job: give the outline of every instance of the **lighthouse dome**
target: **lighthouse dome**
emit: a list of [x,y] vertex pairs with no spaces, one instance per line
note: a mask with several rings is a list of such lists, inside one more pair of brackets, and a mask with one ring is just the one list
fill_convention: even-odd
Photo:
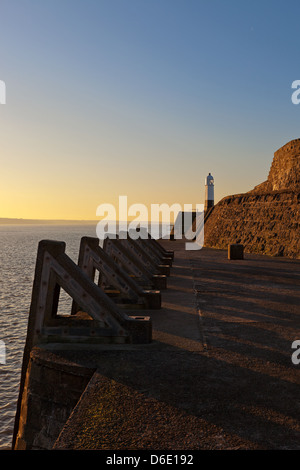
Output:
[[210,172],[207,177],[206,175],[205,181],[205,185],[210,185],[214,184],[214,179],[212,175],[211,174]]

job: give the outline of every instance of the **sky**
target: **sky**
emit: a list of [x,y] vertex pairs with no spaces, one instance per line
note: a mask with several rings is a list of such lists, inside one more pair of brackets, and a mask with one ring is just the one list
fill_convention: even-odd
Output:
[[151,204],[204,204],[204,179],[210,171],[215,178],[215,202],[228,195],[246,192],[267,179],[274,152],[292,139],[299,138],[300,106],[291,103],[292,81],[300,80],[299,57],[299,25],[300,3],[293,0],[251,0],[114,0],[0,0],[0,79],[6,84],[6,104],[0,104],[0,217],[54,219],[96,220],[97,207],[101,204],[113,204],[117,209],[120,196],[127,196],[129,205],[137,203],[145,204],[149,209]]

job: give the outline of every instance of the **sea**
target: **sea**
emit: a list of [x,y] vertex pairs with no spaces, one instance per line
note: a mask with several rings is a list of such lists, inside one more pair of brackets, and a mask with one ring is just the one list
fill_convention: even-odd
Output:
[[[23,353],[26,338],[28,318],[38,245],[39,241],[44,239],[62,241],[66,242],[66,253],[77,264],[81,237],[86,236],[96,237],[96,225],[27,225],[0,225],[0,450],[11,448],[13,430],[19,389],[20,375],[22,365]],[[65,313],[70,313],[71,305],[71,299],[62,291],[59,306]]]

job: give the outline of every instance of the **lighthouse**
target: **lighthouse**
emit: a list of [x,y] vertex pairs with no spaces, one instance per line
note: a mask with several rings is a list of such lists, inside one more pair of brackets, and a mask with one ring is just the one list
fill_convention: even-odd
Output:
[[205,204],[204,209],[205,211],[214,206],[214,179],[210,172],[209,174],[205,179]]

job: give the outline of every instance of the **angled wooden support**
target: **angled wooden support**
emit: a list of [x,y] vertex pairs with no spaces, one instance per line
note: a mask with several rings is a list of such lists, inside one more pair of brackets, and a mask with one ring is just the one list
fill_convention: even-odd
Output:
[[155,274],[149,269],[145,265],[135,253],[126,249],[119,239],[114,239],[106,238],[104,241],[103,248],[106,253],[127,272],[130,276],[134,278],[136,282],[143,286],[146,289],[154,289],[163,290],[167,288],[167,275]]
[[[156,263],[164,265],[172,266],[172,262],[174,257],[174,252],[170,255],[166,254],[162,247],[153,239],[148,231],[144,228],[140,228],[139,232],[139,237],[137,238],[135,237],[139,245],[144,248],[144,249],[148,254]],[[134,238],[131,236],[131,232],[129,231],[130,238]],[[134,230],[134,236],[136,233]]]
[[161,260],[166,260],[162,263],[164,264],[170,264],[170,266],[172,266],[172,262],[174,258],[174,251],[169,251],[164,249],[160,243],[156,240],[152,236],[145,228],[140,228],[139,233],[140,231],[140,238],[144,240],[148,240],[148,244],[152,247],[153,251],[159,256]]
[[[161,295],[159,290],[148,290],[144,289],[131,277],[127,273],[119,264],[115,262],[113,258],[106,253],[104,249],[99,246],[99,239],[90,237],[82,237],[80,247],[78,265],[89,278],[94,281],[95,277],[95,270],[99,270],[99,277],[98,286],[102,288],[107,295],[111,296],[117,302],[122,304],[122,307],[129,307],[134,304],[138,307],[152,309],[157,309],[161,308]],[[73,312],[74,314],[74,305]]]
[[163,256],[168,258],[168,257],[174,260],[174,251],[172,250],[165,250],[161,244],[154,238],[152,237],[150,233],[148,235],[149,240],[151,240],[151,242],[152,246],[156,248],[162,255]]
[[[82,342],[92,343],[103,342],[120,342],[124,343],[137,342],[149,342],[151,339],[149,335],[151,328],[151,322],[147,316],[143,321],[136,321],[119,309],[116,305],[65,253],[65,243],[43,240],[39,244],[29,318],[28,343],[31,347],[36,344],[47,342],[63,342],[67,343]],[[59,295],[61,286],[75,302],[81,306],[85,315],[57,315]]]
[[135,240],[131,239],[128,234],[120,233],[119,242],[124,245],[130,253],[135,254],[146,267],[154,274],[163,274],[169,277],[170,273],[170,266],[160,264],[156,261],[148,254],[144,247],[141,243],[137,243],[139,239]]
[[136,242],[148,255],[157,265],[162,265],[169,266],[171,269],[172,263],[172,258],[170,257],[166,257],[161,255],[153,245],[152,247],[151,241],[147,238],[148,239],[141,238],[137,238]]

